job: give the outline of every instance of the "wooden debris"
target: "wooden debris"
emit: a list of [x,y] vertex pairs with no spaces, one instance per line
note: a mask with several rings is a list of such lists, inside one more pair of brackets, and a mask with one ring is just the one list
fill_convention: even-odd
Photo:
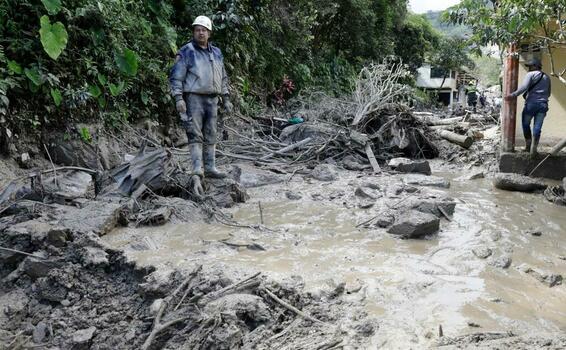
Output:
[[467,149],[473,144],[474,140],[473,138],[469,136],[456,134],[456,133],[445,130],[438,130],[437,132],[439,136],[451,142],[459,145]]

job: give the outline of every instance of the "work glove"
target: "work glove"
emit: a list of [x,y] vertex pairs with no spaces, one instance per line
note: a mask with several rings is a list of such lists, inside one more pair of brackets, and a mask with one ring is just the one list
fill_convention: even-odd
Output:
[[176,109],[178,113],[182,114],[186,114],[187,109],[185,101],[181,98],[176,100]]
[[228,114],[232,113],[233,109],[233,105],[230,100],[228,96],[224,96],[223,99],[223,105],[224,109]]

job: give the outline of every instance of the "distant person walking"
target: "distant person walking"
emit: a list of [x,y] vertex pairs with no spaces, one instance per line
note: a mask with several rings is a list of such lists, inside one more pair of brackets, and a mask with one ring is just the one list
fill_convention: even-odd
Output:
[[[529,70],[522,83],[515,92],[504,97],[508,101],[522,94],[526,100],[522,115],[522,126],[526,144],[525,151],[530,152],[531,156],[537,155],[537,149],[540,138],[544,119],[548,110],[548,100],[551,94],[551,80],[549,76],[542,71],[542,62],[538,59],[533,59],[525,63]],[[531,133],[531,122],[534,118],[533,130]]]
[[470,83],[466,88],[466,91],[468,106],[472,108],[474,113],[475,111],[476,113],[477,103],[477,90],[474,84]]

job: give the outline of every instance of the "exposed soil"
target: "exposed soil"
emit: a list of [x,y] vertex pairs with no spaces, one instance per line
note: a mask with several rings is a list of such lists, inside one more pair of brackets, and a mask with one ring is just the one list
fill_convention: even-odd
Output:
[[[524,253],[531,240],[548,239],[549,253],[564,248],[563,221],[549,214],[554,226],[540,227],[543,233],[518,240],[513,237],[520,226],[498,228],[492,215],[472,215],[476,205],[460,210],[473,195],[450,192],[450,182],[457,172],[465,183],[490,174],[495,147],[490,139],[474,144],[470,150],[462,150],[438,140],[437,147],[446,161],[432,163],[433,176],[400,173],[387,168],[381,175],[370,175],[367,164],[356,158],[337,163],[330,161],[288,173],[271,165],[260,168],[249,163],[233,164],[223,157],[221,166],[231,174],[228,180],[205,182],[210,197],[201,202],[190,195],[191,178],[171,171],[163,181],[175,178],[174,186],[154,185],[162,192],[145,191],[137,198],[119,195],[107,170],[120,164],[122,155],[114,155],[122,141],[108,137],[108,151],[83,164],[61,163],[100,169],[90,184],[87,177],[83,196],[70,198],[59,190],[48,190],[50,173],[41,179],[39,199],[37,182],[26,188],[25,196],[0,209],[0,248],[0,275],[0,348],[91,349],[266,349],[451,348],[557,349],[566,347],[565,294],[560,275],[565,263],[563,255],[539,256],[545,244],[534,243],[536,259]],[[516,294],[516,287],[504,288],[501,310],[487,305],[484,287],[473,286],[496,281],[516,286],[526,283],[524,295]],[[12,160],[0,161],[2,179],[11,179],[31,173]],[[532,199],[517,194],[504,200],[476,198],[494,211],[505,200],[515,200],[513,211]],[[525,306],[537,292],[547,300],[538,308],[556,307],[548,313]],[[49,169],[52,164],[38,155],[25,167]],[[92,151],[76,148],[57,153],[87,159]],[[166,163],[186,166],[186,153],[173,154]],[[486,223],[474,237],[474,220],[484,217]],[[143,142],[133,137],[127,143],[130,150]],[[78,170],[61,170],[58,176],[62,178]],[[510,310],[519,306],[526,311],[515,315]],[[462,164],[477,166],[461,172]],[[529,319],[528,312],[535,312],[536,321]],[[490,316],[470,317],[483,312]],[[133,197],[138,187],[130,186]]]

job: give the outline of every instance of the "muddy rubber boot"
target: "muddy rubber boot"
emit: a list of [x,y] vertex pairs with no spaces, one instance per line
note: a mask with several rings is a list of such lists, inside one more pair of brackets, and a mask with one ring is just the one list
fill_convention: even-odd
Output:
[[204,175],[202,167],[202,159],[203,155],[202,148],[202,144],[196,143],[192,143],[194,144],[190,144],[190,152],[192,164],[192,175],[197,175],[201,177],[205,176]]
[[216,145],[214,144],[212,145],[205,145],[204,157],[205,165],[205,170],[204,172],[206,177],[218,179],[222,179],[228,176],[224,173],[220,172],[215,165],[215,159]]
[[530,152],[532,139],[530,138],[526,138],[525,141],[526,145],[525,143],[525,152],[529,153]]
[[539,138],[535,137],[531,146],[530,150],[530,154],[531,158],[535,158],[536,157],[538,153],[537,154],[537,149],[539,142]]

